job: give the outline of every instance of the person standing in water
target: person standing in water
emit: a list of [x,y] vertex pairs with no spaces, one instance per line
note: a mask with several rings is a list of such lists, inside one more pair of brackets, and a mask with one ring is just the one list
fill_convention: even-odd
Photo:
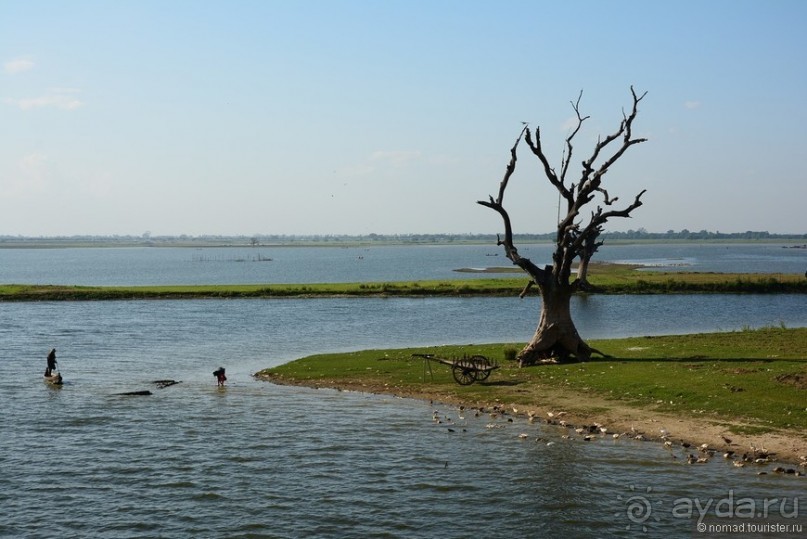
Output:
[[217,379],[217,385],[222,388],[225,384],[226,379],[227,380],[225,373],[225,369],[223,367],[219,367],[216,371],[212,372]]
[[56,357],[56,350],[54,347],[50,352],[47,357],[47,368],[46,366],[45,376],[51,376],[56,369],[57,362]]

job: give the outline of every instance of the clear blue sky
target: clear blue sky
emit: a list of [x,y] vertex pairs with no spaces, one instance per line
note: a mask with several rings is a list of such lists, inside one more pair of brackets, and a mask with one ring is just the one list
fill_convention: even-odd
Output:
[[[0,0],[0,235],[151,234],[260,234],[475,233],[501,231],[499,216],[474,202],[495,193],[523,120],[541,128],[547,150],[557,169],[572,110],[570,103],[582,89],[581,111],[590,117],[576,143],[576,162],[587,157],[597,136],[613,133],[630,101],[630,85],[646,94],[634,132],[650,140],[632,148],[604,180],[610,194],[628,202],[642,189],[648,190],[632,219],[611,221],[609,229],[807,232],[807,181],[804,160],[807,144],[807,2],[799,0],[621,1],[330,0],[298,1]],[[557,196],[523,146],[508,205],[517,232],[550,232],[557,219]]]

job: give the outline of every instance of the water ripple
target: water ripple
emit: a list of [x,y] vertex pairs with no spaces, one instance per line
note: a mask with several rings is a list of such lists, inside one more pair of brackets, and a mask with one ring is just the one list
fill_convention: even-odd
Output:
[[[0,468],[0,537],[191,537],[415,537],[618,536],[629,522],[613,515],[625,510],[620,494],[649,487],[663,499],[699,495],[717,496],[730,487],[779,498],[803,493],[801,480],[761,476],[714,461],[696,469],[676,461],[659,445],[626,440],[579,443],[561,439],[562,430],[527,423],[496,429],[484,428],[491,419],[467,417],[454,435],[432,421],[433,407],[430,403],[347,392],[276,386],[252,380],[251,373],[266,366],[266,357],[283,358],[334,346],[365,348],[388,337],[387,325],[411,317],[428,340],[454,332],[438,322],[453,317],[440,315],[440,301],[428,304],[436,319],[416,320],[421,302],[340,302],[340,318],[351,317],[348,327],[369,319],[367,334],[340,330],[340,319],[321,320],[333,328],[308,343],[323,327],[306,309],[320,309],[326,318],[335,311],[321,303],[240,301],[31,304],[5,306],[0,317],[21,320],[35,331],[18,333],[0,348]],[[69,384],[55,391],[40,381],[44,355],[57,337],[61,366]],[[689,533],[691,523],[665,516],[653,531],[677,537]],[[230,379],[226,390],[217,390],[211,372],[224,363]],[[183,383],[158,391],[151,381],[170,377]],[[518,440],[522,428],[552,444]],[[449,301],[451,312],[488,305]],[[151,396],[125,398],[114,393],[150,389]],[[456,420],[457,410],[435,404]],[[471,324],[475,340],[481,324]]]

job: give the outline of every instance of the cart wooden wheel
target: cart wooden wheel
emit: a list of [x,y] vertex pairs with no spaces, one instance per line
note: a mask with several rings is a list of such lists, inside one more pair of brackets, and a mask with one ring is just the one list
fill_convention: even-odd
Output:
[[490,375],[492,371],[490,370],[491,363],[489,359],[483,356],[479,355],[471,356],[471,360],[476,367],[475,381],[483,381],[487,379]]
[[476,380],[477,372],[472,361],[465,359],[457,360],[452,367],[452,371],[455,381],[461,385],[470,385]]

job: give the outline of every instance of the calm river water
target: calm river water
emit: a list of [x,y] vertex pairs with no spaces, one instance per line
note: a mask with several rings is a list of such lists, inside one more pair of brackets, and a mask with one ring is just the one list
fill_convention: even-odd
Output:
[[[488,278],[497,274],[456,273],[458,268],[513,267],[498,247],[483,245],[424,245],[418,246],[331,247],[298,247],[158,248],[0,249],[0,283],[96,285],[223,284],[349,282],[447,279]],[[797,248],[795,243],[713,244],[668,243],[664,244],[626,244],[606,245],[596,256],[596,260],[643,264],[650,270],[780,273],[804,274],[807,269],[807,248]],[[552,244],[526,244],[520,248],[520,254],[541,266],[551,263]]]
[[[804,479],[734,468],[718,458],[705,465],[687,466],[658,444],[610,438],[588,443],[563,439],[555,427],[474,416],[441,404],[363,394],[277,386],[252,379],[254,371],[322,351],[526,340],[534,329],[539,307],[536,299],[417,299],[234,300],[0,303],[0,537],[188,537],[545,537],[661,537],[697,535],[698,511],[712,501],[704,522],[715,522],[715,505],[735,511],[733,523],[750,523],[747,504],[768,505],[769,520],[793,524],[794,509],[804,518]],[[735,329],[765,325],[807,326],[807,303],[802,296],[752,296],[592,297],[574,300],[575,318],[587,338]],[[56,346],[65,386],[51,388],[40,380],[46,353]],[[78,261],[89,284],[108,283],[109,266]],[[195,261],[184,251],[185,266],[268,266],[274,262]],[[212,371],[221,364],[228,369],[227,388],[217,390]],[[0,249],[0,282],[15,281],[8,277],[8,256]],[[453,432],[432,420],[434,411],[453,420]],[[485,265],[485,260],[446,261],[445,267]],[[158,390],[152,380],[177,379],[182,383]],[[121,396],[116,393],[149,389],[152,396]],[[131,275],[131,268],[119,267],[116,275]],[[52,282],[73,282],[64,275]],[[64,255],[52,250],[47,260]]]

